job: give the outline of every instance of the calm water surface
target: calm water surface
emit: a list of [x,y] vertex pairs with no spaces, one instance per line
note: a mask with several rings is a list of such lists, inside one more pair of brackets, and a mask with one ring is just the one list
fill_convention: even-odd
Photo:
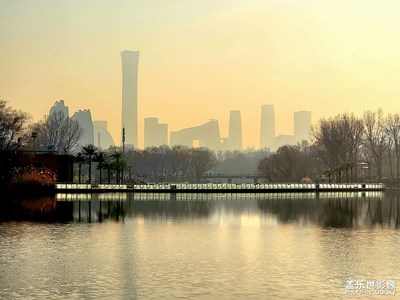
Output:
[[[0,299],[308,299],[400,299],[400,290],[397,296],[375,295],[397,291],[387,283],[400,283],[400,194],[391,192],[381,193],[345,193],[321,194],[318,199],[314,194],[268,195],[152,195],[134,194],[70,195],[59,194],[56,198],[24,199],[3,202],[0,215]],[[359,291],[362,295],[347,295],[348,291]],[[369,291],[371,296],[364,295]]]

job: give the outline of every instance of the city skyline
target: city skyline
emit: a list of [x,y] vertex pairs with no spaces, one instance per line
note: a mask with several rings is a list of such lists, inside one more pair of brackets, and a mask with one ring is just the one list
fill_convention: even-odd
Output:
[[338,1],[312,1],[306,2],[284,1],[196,1],[154,1],[151,5],[143,2],[117,2],[104,0],[84,3],[60,0],[55,3],[39,0],[34,2],[28,1],[1,1],[0,6],[0,42],[2,46],[0,82],[0,97],[8,101],[14,107],[31,113],[34,121],[41,119],[56,99],[66,99],[72,112],[88,106],[97,119],[108,120],[109,131],[118,145],[121,137],[121,63],[119,53],[124,49],[135,49],[141,52],[138,88],[138,116],[139,146],[143,146],[143,119],[148,116],[156,116],[168,124],[171,131],[200,124],[210,118],[220,120],[221,136],[228,136],[229,128],[226,112],[232,109],[241,111],[243,130],[243,148],[259,146],[259,107],[266,102],[275,106],[276,135],[293,135],[293,111],[313,111],[313,123],[323,117],[328,118],[339,113],[350,112],[360,115],[363,111],[381,108],[386,112],[400,112],[400,88],[396,83],[399,75],[400,43],[397,38],[400,9],[396,1],[372,2],[350,0],[345,3]]

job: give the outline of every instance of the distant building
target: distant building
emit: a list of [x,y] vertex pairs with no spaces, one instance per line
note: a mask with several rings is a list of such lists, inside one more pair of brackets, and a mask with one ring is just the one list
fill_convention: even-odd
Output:
[[137,99],[138,79],[138,75],[139,51],[130,51],[126,50],[121,53],[122,69],[122,127],[125,128],[125,144],[133,146],[138,148],[138,124]]
[[310,141],[311,119],[311,111],[297,111],[299,112],[294,112],[294,135],[295,143],[305,140]]
[[276,150],[275,139],[276,135],[275,130],[275,123],[274,106],[272,105],[262,105],[261,117],[260,136],[260,148],[268,148],[272,151]]
[[227,141],[227,145],[224,148],[228,150],[242,150],[242,131],[241,114],[239,110],[234,110],[230,112],[229,129],[229,137]]
[[154,117],[150,118],[145,118],[144,123],[144,147],[150,147],[155,146],[157,147],[163,145],[168,145],[168,125],[166,124],[159,124],[158,122],[158,118],[152,118]]
[[64,100],[58,100],[60,101],[56,101],[55,104],[51,107],[49,112],[49,116],[54,113],[62,112],[64,115],[64,116],[68,118],[69,116],[69,108],[66,106],[65,105]]
[[210,149],[215,151],[220,150],[221,146],[221,141],[218,120],[210,120],[210,121],[202,125],[195,127],[183,129],[179,131],[171,132],[170,135],[170,142],[171,146],[176,145],[181,145],[191,147],[197,142],[200,147],[206,147]]
[[94,132],[94,145],[99,148],[102,149],[107,149],[115,145],[114,141],[110,133],[108,132],[107,127],[107,121],[95,121],[93,122]]
[[94,144],[94,131],[92,119],[90,110],[86,109],[84,110],[80,110],[74,113],[74,114],[71,118],[72,120],[76,120],[81,128],[83,129],[83,133],[81,137],[78,142],[79,145],[84,146],[90,144]]

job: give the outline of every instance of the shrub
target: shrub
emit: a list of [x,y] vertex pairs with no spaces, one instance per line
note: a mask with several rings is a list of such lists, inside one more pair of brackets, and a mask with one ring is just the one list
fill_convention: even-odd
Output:
[[49,169],[45,168],[36,168],[27,167],[23,168],[14,169],[12,182],[15,184],[25,184],[46,185],[50,185],[55,184],[56,180],[56,174]]

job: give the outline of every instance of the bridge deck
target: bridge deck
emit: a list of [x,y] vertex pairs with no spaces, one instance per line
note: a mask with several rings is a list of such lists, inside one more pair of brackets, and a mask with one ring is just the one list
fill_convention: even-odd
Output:
[[194,184],[188,183],[166,184],[148,184],[136,185],[129,187],[127,185],[107,184],[92,185],[88,184],[78,184],[60,183],[56,185],[56,192],[68,192],[72,193],[76,192],[83,193],[122,192],[155,193],[293,193],[326,192],[349,191],[382,191],[386,187],[381,183],[360,183],[334,184],[320,183],[322,184],[282,183],[254,184]]

